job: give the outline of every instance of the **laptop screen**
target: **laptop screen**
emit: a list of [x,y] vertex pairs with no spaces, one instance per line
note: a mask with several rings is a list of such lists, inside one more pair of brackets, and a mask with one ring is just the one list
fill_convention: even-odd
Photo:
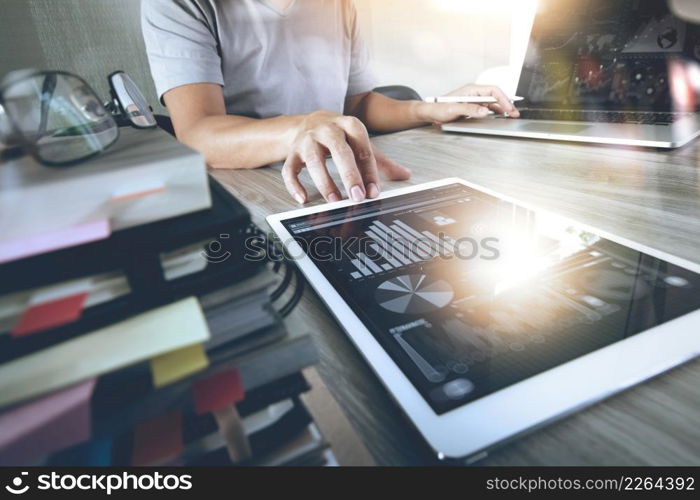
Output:
[[697,111],[697,100],[693,86],[700,85],[696,75],[700,73],[700,27],[683,21],[671,14],[666,0],[540,0],[517,93],[526,98],[525,107],[535,108],[607,110],[673,111]]

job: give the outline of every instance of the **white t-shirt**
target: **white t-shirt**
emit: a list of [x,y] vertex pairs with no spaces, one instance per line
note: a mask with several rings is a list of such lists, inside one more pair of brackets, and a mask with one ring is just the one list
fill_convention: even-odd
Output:
[[287,10],[280,11],[264,0],[142,0],[142,27],[152,74],[160,99],[169,90],[183,85],[197,83],[215,83],[222,86],[228,113],[258,118],[307,113],[323,109],[342,113],[346,97],[370,91],[376,84],[369,65],[368,51],[360,35],[356,10],[352,0],[294,0]]

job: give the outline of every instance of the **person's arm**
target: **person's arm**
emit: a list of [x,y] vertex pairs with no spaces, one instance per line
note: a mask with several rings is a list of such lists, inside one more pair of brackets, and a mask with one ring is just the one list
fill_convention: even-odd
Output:
[[515,107],[498,87],[477,85],[467,85],[447,95],[479,96],[491,96],[497,98],[497,103],[487,106],[468,103],[428,103],[420,101],[398,101],[374,92],[370,92],[350,97],[346,102],[345,112],[360,119],[370,131],[378,133],[389,133],[416,127],[431,123],[445,123],[466,117],[476,118],[485,117],[490,109],[499,113],[508,112],[510,116],[516,118],[520,115]]
[[331,155],[340,174],[346,193],[355,201],[377,197],[380,192],[379,171],[391,179],[404,179],[410,176],[410,172],[387,159],[372,147],[366,128],[357,118],[339,115],[328,111],[320,111],[304,115],[283,116],[267,119],[256,119],[226,114],[222,88],[215,84],[191,84],[174,88],[164,94],[164,100],[169,110],[175,131],[179,140],[204,154],[207,162],[212,168],[254,168],[285,160],[282,174],[288,191],[301,204],[308,200],[307,191],[298,179],[303,168],[307,168],[314,183],[327,201],[337,201],[342,198],[341,193],[326,168],[326,157]]
[[169,111],[177,137],[182,142],[204,154],[208,165],[214,168],[227,168],[236,169],[255,168],[286,159],[295,130],[303,119],[302,115],[284,116],[262,120],[233,115],[227,115],[221,86],[214,84],[192,84],[175,88],[164,94],[164,101]]
[[201,6],[196,2],[175,2],[171,0],[141,0],[142,28],[152,74],[157,91],[167,105],[178,139],[205,155],[207,163],[214,168],[253,168],[284,160],[282,174],[289,193],[302,204],[309,198],[298,178],[302,169],[306,167],[325,200],[334,201],[341,198],[340,191],[326,169],[326,156],[332,156],[348,195],[358,201],[379,195],[378,170],[391,179],[407,178],[411,173],[387,159],[372,148],[366,129],[358,119],[324,111],[309,114],[258,120],[240,116],[227,116],[222,87],[224,83],[221,58],[213,24],[215,13],[211,6]]

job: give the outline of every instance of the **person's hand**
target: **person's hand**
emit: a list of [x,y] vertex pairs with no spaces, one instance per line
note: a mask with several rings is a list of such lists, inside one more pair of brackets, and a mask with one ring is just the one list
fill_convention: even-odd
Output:
[[439,124],[448,123],[463,118],[482,118],[487,116],[490,110],[498,114],[507,113],[509,117],[516,118],[520,116],[519,112],[499,87],[492,86],[469,84],[445,95],[448,96],[487,96],[494,97],[498,102],[484,105],[471,103],[420,103],[421,107],[419,113],[424,121]]
[[410,170],[400,166],[376,150],[371,143],[366,128],[359,119],[326,111],[318,111],[305,116],[296,130],[291,143],[290,151],[282,169],[282,176],[288,191],[297,202],[304,205],[308,198],[307,192],[299,179],[299,175],[304,168],[308,169],[311,179],[326,201],[333,202],[341,200],[343,196],[326,168],[326,157],[331,156],[338,170],[348,197],[354,201],[361,201],[367,198],[377,198],[380,193],[379,171],[389,180],[401,180],[410,178]]
[[488,109],[498,114],[507,113],[510,117],[517,118],[521,115],[515,106],[498,86],[484,85],[468,84],[446,95],[449,96],[471,96],[494,97],[498,102],[487,105]]

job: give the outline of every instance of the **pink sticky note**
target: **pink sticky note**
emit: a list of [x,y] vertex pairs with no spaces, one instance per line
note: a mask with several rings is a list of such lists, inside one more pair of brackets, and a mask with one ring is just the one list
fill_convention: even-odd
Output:
[[52,232],[44,233],[34,236],[6,242],[0,242],[0,264],[44,253],[104,239],[110,236],[111,232],[109,221],[107,219],[91,222]]
[[29,403],[0,414],[0,466],[18,466],[28,464],[59,450],[76,445],[89,439],[91,435],[91,399],[97,379],[91,379],[87,381],[38,399]]

